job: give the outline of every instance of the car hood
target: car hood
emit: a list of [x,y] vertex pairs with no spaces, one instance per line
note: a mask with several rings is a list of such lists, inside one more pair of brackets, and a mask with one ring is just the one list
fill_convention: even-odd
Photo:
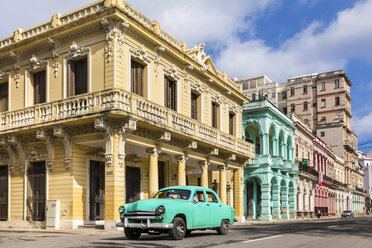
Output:
[[178,203],[184,203],[188,202],[187,200],[179,199],[147,199],[143,200],[140,200],[136,202],[130,204],[129,203],[127,207],[128,211],[151,211],[155,210],[158,206],[163,205]]

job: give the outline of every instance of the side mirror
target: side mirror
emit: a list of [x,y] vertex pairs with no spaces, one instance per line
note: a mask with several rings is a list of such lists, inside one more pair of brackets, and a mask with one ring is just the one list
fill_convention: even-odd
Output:
[[197,196],[194,196],[193,199],[193,203],[195,204],[199,202],[199,200]]

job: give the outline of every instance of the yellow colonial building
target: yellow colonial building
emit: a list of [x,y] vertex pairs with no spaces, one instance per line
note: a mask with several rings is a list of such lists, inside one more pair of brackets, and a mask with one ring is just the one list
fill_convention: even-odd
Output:
[[[254,146],[242,140],[242,104],[248,102],[248,98],[243,95],[241,87],[215,68],[210,57],[204,53],[204,43],[189,49],[184,42],[179,42],[163,30],[157,22],[149,20],[122,0],[106,0],[97,2],[63,15],[56,13],[50,20],[26,30],[18,29],[10,36],[0,40],[0,226],[27,226],[38,225],[56,228],[76,228],[81,225],[104,224],[105,228],[114,227],[119,218],[117,209],[121,204],[151,197],[160,188],[173,185],[199,185],[212,188],[212,172],[218,172],[219,180],[218,192],[223,202],[233,205],[236,210],[236,216],[243,218],[243,169],[254,156]],[[226,180],[226,173],[232,173],[232,177]]]

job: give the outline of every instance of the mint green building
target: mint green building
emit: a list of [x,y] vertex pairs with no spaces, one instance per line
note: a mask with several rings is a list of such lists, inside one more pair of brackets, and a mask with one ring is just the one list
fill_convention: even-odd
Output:
[[291,120],[272,104],[266,100],[257,100],[243,106],[243,135],[245,140],[254,144],[256,149],[256,159],[245,168],[244,175],[244,210],[246,219],[259,219],[263,220],[282,219],[292,219],[296,218],[296,205],[295,200],[297,184],[298,165],[294,163],[294,127]]

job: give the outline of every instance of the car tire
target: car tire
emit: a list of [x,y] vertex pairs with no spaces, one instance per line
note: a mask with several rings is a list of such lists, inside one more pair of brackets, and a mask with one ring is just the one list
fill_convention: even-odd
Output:
[[128,238],[126,239],[132,240],[136,240],[140,238],[141,234],[141,230],[139,229],[128,228],[124,228],[124,232],[126,237]]
[[218,234],[221,235],[226,235],[228,233],[230,224],[228,220],[222,220],[221,223],[221,225],[216,229]]
[[169,230],[169,234],[171,238],[171,239],[176,240],[182,240],[186,235],[187,230],[185,222],[182,218],[176,217],[172,220],[173,225],[172,229]]

